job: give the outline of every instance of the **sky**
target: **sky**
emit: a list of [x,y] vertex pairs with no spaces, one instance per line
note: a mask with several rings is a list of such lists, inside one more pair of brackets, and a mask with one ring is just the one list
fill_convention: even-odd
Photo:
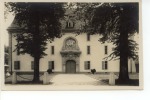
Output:
[[4,39],[4,45],[8,46],[9,43],[8,36],[9,38],[8,34],[7,29],[11,24],[14,18],[14,15],[11,13],[10,12],[7,16],[7,19],[4,20],[4,33],[3,37],[4,35],[3,41]]

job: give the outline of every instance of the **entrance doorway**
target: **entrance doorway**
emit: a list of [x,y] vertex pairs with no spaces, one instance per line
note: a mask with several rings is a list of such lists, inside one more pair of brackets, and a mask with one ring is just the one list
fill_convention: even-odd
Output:
[[66,61],[66,73],[76,73],[76,62],[73,60],[70,60]]

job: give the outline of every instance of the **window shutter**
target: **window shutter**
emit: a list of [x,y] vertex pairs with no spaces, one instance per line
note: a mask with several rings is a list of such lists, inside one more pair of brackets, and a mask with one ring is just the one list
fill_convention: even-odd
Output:
[[17,43],[17,47],[16,54],[19,55],[20,55],[20,51],[19,50],[20,48],[18,44],[19,44],[19,39],[18,41],[19,37],[18,36]]
[[102,68],[104,71],[105,68],[104,61],[102,61]]
[[20,68],[20,61],[15,61],[14,64],[14,68],[15,70],[19,70]]
[[102,61],[102,68],[103,70],[107,70],[108,68],[108,61]]
[[85,70],[89,69],[88,68],[87,61],[85,61],[84,64]]
[[105,61],[105,69],[108,69],[108,63],[109,62]]
[[88,64],[86,65],[88,65],[88,69],[90,69],[90,61],[87,61]]
[[52,64],[50,60],[49,63],[49,69],[52,69]]
[[105,54],[109,53],[108,52],[108,48],[109,47],[105,46]]
[[52,61],[52,69],[54,69],[54,61]]
[[85,71],[86,70],[90,69],[90,61],[85,61],[84,64]]

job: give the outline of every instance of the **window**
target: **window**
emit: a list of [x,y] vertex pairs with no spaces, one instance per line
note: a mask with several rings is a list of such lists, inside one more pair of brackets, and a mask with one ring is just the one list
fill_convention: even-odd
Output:
[[31,68],[33,71],[34,67],[34,61],[31,61]]
[[20,50],[20,46],[18,44],[19,44],[19,40],[18,40],[20,37],[18,34],[17,37],[18,35],[17,39],[17,45],[15,46],[17,46],[16,50],[16,54],[19,55],[20,55],[20,51],[18,50]]
[[102,68],[103,70],[107,70],[108,68],[108,61],[102,61]]
[[105,51],[105,54],[109,53],[108,52],[108,47],[106,46],[104,47]]
[[17,49],[17,55],[20,55],[19,49]]
[[90,46],[87,46],[87,54],[90,54]]
[[54,61],[49,61],[49,69],[54,69]]
[[20,68],[20,61],[14,61],[14,68],[15,70],[19,70]]
[[90,61],[86,61],[84,62],[85,70],[91,69],[90,68]]
[[54,52],[54,46],[51,46],[51,53],[53,56]]
[[75,24],[74,22],[69,20],[69,21],[66,22],[66,28],[74,28]]
[[90,41],[90,34],[87,34],[87,41]]

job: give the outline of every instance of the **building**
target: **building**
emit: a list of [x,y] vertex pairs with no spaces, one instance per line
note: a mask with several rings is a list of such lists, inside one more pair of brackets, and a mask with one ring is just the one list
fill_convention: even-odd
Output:
[[[110,43],[106,43],[102,44],[98,41],[101,36],[97,34],[96,35],[92,35],[84,33],[83,33],[79,35],[73,33],[78,29],[81,28],[83,23],[79,21],[75,21],[71,19],[73,15],[69,10],[67,14],[66,12],[66,20],[61,22],[63,27],[62,26],[62,30],[63,36],[60,38],[55,38],[52,43],[49,42],[47,46],[48,49],[44,52],[48,55],[43,58],[40,59],[40,72],[48,71],[46,70],[50,68],[54,71],[52,72],[74,73],[89,72],[92,70],[90,69],[96,69],[96,72],[119,72],[119,60],[115,60],[103,59],[106,57],[111,53],[114,46]],[[14,53],[15,47],[17,43],[16,39],[11,35],[19,33],[20,31],[19,27],[15,24],[15,19],[8,29],[9,35],[10,55],[11,59],[9,63],[12,71],[25,72],[33,72],[34,60],[31,56],[27,54],[23,55],[19,55],[16,50]],[[133,60],[129,60],[129,72],[136,72],[136,69],[135,64]]]

